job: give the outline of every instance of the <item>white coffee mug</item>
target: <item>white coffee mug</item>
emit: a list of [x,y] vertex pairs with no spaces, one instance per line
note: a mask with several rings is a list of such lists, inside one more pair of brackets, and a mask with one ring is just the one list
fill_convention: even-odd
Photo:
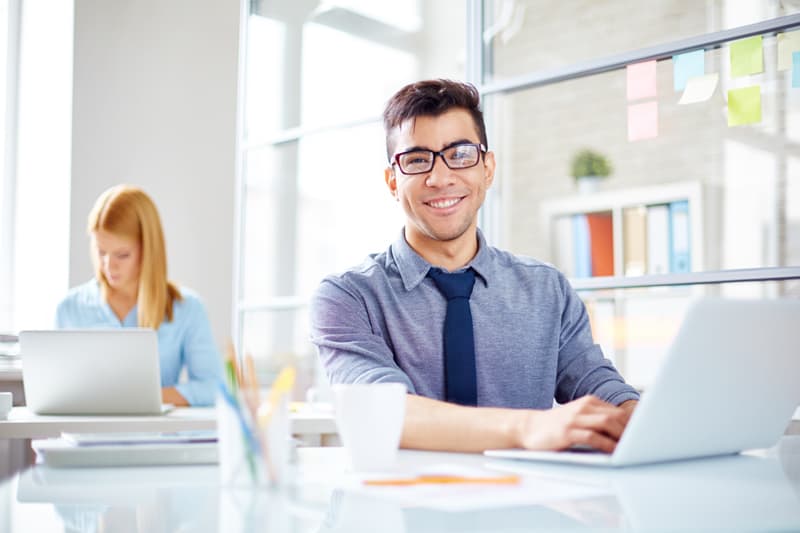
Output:
[[332,386],[334,401],[336,422],[340,437],[349,455],[353,469],[357,471],[377,471],[390,469],[396,461],[405,414],[406,394],[406,386],[399,383],[378,383],[374,384],[341,384]]

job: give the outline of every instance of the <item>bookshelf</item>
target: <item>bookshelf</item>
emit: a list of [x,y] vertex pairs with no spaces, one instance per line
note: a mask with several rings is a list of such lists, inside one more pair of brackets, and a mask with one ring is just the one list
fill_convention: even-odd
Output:
[[[705,243],[709,236],[706,231],[707,201],[705,188],[701,182],[676,182],[669,184],[600,192],[589,195],[575,195],[548,200],[541,203],[540,210],[551,261],[572,280],[596,276],[597,270],[604,276],[634,276],[650,274],[665,274],[702,271],[705,264]],[[675,264],[675,257],[669,257],[667,265],[663,265],[664,257],[659,260],[662,266],[660,271],[647,267],[647,259],[654,258],[653,236],[647,234],[648,215],[654,222],[656,214],[661,218],[663,246],[664,252],[673,242],[684,254],[685,264]],[[599,218],[601,234],[609,233],[600,244],[599,257],[589,257],[610,264],[587,270],[586,256],[597,256],[598,250],[584,240],[596,227],[576,228],[576,217]],[[682,229],[684,237],[672,236],[672,227]]]

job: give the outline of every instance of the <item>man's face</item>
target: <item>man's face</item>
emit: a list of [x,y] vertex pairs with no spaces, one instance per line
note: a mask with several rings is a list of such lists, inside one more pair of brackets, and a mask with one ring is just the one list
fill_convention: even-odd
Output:
[[[435,157],[433,169],[425,174],[405,175],[396,163],[386,169],[386,182],[392,194],[400,203],[406,214],[406,237],[410,244],[420,246],[431,244],[435,241],[454,241],[465,235],[473,237],[477,222],[477,213],[493,180],[495,164],[493,153],[487,152],[474,167],[461,169],[449,169],[440,156]],[[455,108],[435,117],[423,116],[405,122],[391,132],[394,143],[394,155],[414,149],[425,149],[438,152],[459,143],[480,143],[476,127],[470,114],[466,110]]]

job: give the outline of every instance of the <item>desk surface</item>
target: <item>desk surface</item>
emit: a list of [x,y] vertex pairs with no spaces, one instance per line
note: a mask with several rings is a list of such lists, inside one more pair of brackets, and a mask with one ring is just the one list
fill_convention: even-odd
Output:
[[[0,421],[0,439],[33,439],[59,436],[62,431],[75,432],[167,431],[215,429],[216,425],[215,408],[177,408],[162,416],[44,416],[34,415],[26,407],[14,407],[9,415],[8,420]],[[318,436],[333,435],[337,433],[333,415],[329,412],[306,408],[290,415],[291,432],[295,435],[313,435]]]
[[341,448],[299,448],[291,484],[282,490],[248,490],[219,487],[219,473],[215,466],[87,469],[54,469],[38,465],[0,484],[0,530],[17,531],[113,530],[138,531],[201,531],[340,532],[379,531],[392,533],[438,531],[500,532],[598,527],[610,530],[708,530],[800,530],[800,436],[785,436],[775,448],[750,454],[609,471],[590,467],[542,465],[485,459],[481,455],[402,451],[396,471],[401,474],[435,470],[474,469],[517,472],[523,476],[520,486],[431,485],[418,487],[365,487],[357,476],[347,471],[347,461]]
[[13,358],[0,357],[0,381],[4,381],[20,383],[22,382],[22,366],[21,359]]

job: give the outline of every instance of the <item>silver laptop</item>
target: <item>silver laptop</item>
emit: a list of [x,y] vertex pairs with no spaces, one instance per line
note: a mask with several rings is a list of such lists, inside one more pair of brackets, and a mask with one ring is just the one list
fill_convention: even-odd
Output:
[[736,453],[746,449],[771,447],[780,438],[800,401],[800,301],[780,300],[736,300],[708,299],[696,302],[690,309],[652,385],[644,394],[613,454],[588,451],[570,451],[486,450],[485,455],[504,458],[578,463],[608,466],[623,466]]
[[93,415],[141,415],[162,413],[159,356],[156,332],[152,329],[121,328],[117,329],[24,331],[20,333],[20,348],[22,360],[24,389],[27,407],[38,414]]

